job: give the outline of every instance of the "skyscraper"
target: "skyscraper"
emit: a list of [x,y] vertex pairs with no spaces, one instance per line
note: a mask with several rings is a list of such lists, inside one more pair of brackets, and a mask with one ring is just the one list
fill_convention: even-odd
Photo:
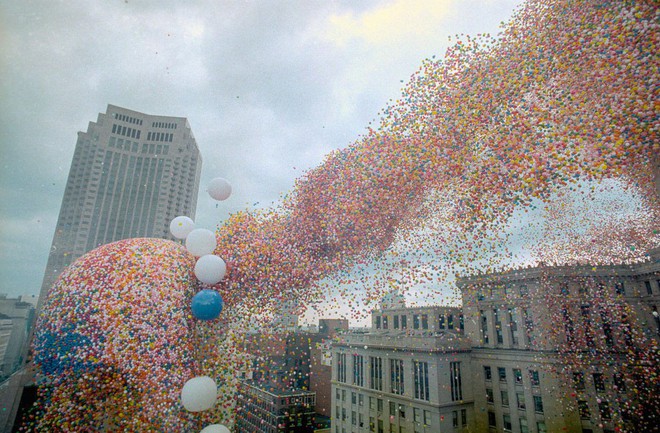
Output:
[[79,133],[41,290],[44,302],[50,288],[64,268],[86,252],[104,244],[123,239],[139,237],[171,238],[168,225],[175,216],[184,215],[194,218],[202,160],[187,118],[149,115],[108,104],[106,113],[100,113],[96,122],[90,122],[86,132]]

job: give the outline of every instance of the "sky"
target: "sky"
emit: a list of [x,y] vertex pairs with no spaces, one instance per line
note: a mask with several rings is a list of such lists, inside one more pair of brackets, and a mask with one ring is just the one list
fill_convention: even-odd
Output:
[[[294,180],[321,163],[329,151],[347,147],[365,133],[370,122],[379,120],[379,112],[400,96],[401,89],[425,58],[442,57],[456,35],[486,33],[496,36],[503,21],[507,21],[521,1],[501,0],[413,0],[331,1],[118,0],[101,1],[9,0],[0,5],[0,291],[11,296],[39,293],[78,133],[111,104],[148,114],[187,117],[204,160],[195,220],[198,227],[213,229],[231,214],[246,209],[269,207],[292,188]],[[217,176],[230,180],[234,194],[220,204],[205,194],[206,185]]]

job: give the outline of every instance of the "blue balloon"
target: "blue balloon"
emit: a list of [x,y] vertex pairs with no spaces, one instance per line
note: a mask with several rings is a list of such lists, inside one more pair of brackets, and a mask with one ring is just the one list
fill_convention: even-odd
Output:
[[223,308],[223,301],[219,293],[214,290],[207,289],[203,289],[195,295],[192,300],[192,310],[193,314],[197,319],[204,320],[212,320],[218,317]]

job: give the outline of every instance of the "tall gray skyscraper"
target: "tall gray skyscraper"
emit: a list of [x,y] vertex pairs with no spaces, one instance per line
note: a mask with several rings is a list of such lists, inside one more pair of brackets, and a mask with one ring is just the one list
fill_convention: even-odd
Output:
[[86,132],[79,133],[41,290],[44,302],[50,288],[64,268],[86,252],[105,244],[126,238],[145,237],[172,238],[169,229],[170,220],[179,215],[194,217],[200,178],[202,160],[193,134],[186,118],[149,115],[108,104],[106,113],[100,113],[96,122],[90,122]]

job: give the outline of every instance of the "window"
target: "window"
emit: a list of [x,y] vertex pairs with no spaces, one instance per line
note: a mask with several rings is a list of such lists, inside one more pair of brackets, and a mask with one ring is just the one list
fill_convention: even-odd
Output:
[[399,329],[399,316],[397,315],[396,314],[393,318],[393,323],[394,329]]
[[481,323],[482,335],[483,343],[488,345],[489,341],[488,328],[488,319],[483,310],[480,313]]
[[338,352],[337,355],[337,380],[340,382],[346,382],[346,355],[347,354]]
[[453,411],[452,414],[452,426],[454,427],[458,427],[459,425],[459,416],[458,411]]
[[383,412],[383,400],[381,399],[377,399],[377,411],[379,412]]
[[509,406],[509,400],[508,391],[502,390],[501,392],[501,396],[502,406]]
[[522,373],[520,369],[514,368],[513,370],[514,380],[516,384],[522,384]]
[[356,425],[357,423],[357,415],[356,411],[352,411],[351,414],[351,423],[352,425]]
[[405,391],[404,386],[404,379],[403,360],[394,359],[390,359],[391,385],[391,393],[402,395]]
[[488,423],[489,427],[496,427],[496,417],[494,412],[489,411],[488,414]]
[[540,384],[540,379],[539,375],[538,370],[529,370],[530,378],[530,379],[532,386],[539,386]]
[[562,313],[564,324],[564,329],[567,343],[573,343],[574,339],[574,330],[573,321],[567,307],[562,308]]
[[439,315],[438,318],[438,325],[439,329],[445,329],[445,319],[444,315]]
[[356,405],[357,403],[357,397],[356,392],[352,392],[351,395],[351,403],[352,405]]
[[529,431],[528,422],[526,418],[522,417],[520,419],[519,417],[520,429],[520,433],[529,433]]
[[388,316],[384,315],[382,319],[383,327],[383,329],[388,329]]
[[426,314],[422,314],[421,319],[422,330],[423,329],[428,329],[428,315]]
[[407,317],[406,315],[402,315],[401,318],[401,328],[403,329],[407,329]]
[[518,409],[520,409],[524,410],[526,407],[524,394],[522,392],[518,392],[516,393],[517,401],[517,405]]
[[364,395],[362,394],[358,394],[358,402],[359,406],[364,406]]
[[364,360],[362,355],[353,354],[353,384],[360,386],[364,386]]
[[369,397],[369,406],[371,410],[375,410],[376,408],[376,398],[372,397]]
[[404,405],[399,405],[398,410],[399,408],[399,416],[401,419],[405,419],[406,417],[406,406]]
[[419,361],[413,361],[413,373],[415,390],[414,397],[418,399],[425,400],[429,401],[429,388],[428,367],[428,363]]
[[600,392],[605,391],[605,384],[604,380],[603,375],[602,373],[594,373],[593,376],[594,386],[596,390]]
[[447,317],[447,329],[454,329],[454,321],[453,314],[448,314]]
[[621,393],[626,391],[626,386],[622,374],[618,373],[616,373],[613,378],[614,382],[614,387],[616,388],[617,392]]
[[461,421],[462,425],[466,425],[467,423],[467,410],[465,409],[461,409]]
[[603,420],[609,420],[611,419],[611,415],[609,405],[610,404],[606,401],[600,401],[602,402],[598,403],[600,415]]
[[381,327],[381,318],[380,316],[376,316],[375,318],[376,324],[376,329],[380,329]]
[[619,283],[615,283],[615,293],[619,295],[625,295],[625,287],[623,282],[617,282]]
[[646,281],[644,282],[646,290],[648,295],[652,295],[653,294],[652,287],[650,281]]
[[547,430],[546,425],[544,421],[538,421],[537,424],[537,429],[538,433],[547,433]]
[[576,390],[584,390],[585,388],[585,382],[583,373],[579,372],[574,372],[573,375],[573,384]]
[[602,323],[602,327],[603,333],[605,337],[605,342],[608,348],[612,348],[614,344],[613,334],[612,330],[611,321],[606,311],[601,310],[600,314]]
[[486,391],[487,403],[493,403],[494,401],[493,394],[493,390],[489,388],[486,388]]
[[415,407],[414,409],[413,407],[413,421],[416,422],[421,422],[422,420],[422,410],[419,408]]
[[427,410],[424,410],[424,424],[427,425],[431,425],[431,412]]
[[492,374],[491,367],[489,366],[484,366],[484,372],[485,380],[489,381],[492,380]]
[[462,400],[462,382],[461,373],[460,362],[450,362],[450,380],[452,401],[458,401]]
[[389,415],[391,416],[395,416],[396,414],[396,403],[392,401],[390,401],[389,404]]
[[420,327],[420,319],[418,314],[414,314],[413,317],[413,328],[415,329],[419,329]]
[[585,305],[580,307],[582,319],[583,319],[583,323],[585,343],[588,347],[594,347],[594,341],[591,326],[590,307]]
[[511,431],[512,427],[511,420],[511,416],[508,414],[503,414],[503,422],[504,430],[507,431]]
[[539,413],[543,413],[543,405],[541,396],[533,396],[534,406],[534,408],[535,412]]
[[532,344],[534,343],[534,324],[530,313],[528,309],[523,310],[523,311],[525,327],[525,330],[529,343]]
[[369,357],[370,361],[370,388],[376,390],[382,390],[382,357]]
[[503,342],[502,324],[498,313],[498,309],[493,309],[493,314],[495,325],[496,338],[497,344],[502,344]]
[[500,381],[502,382],[506,382],[506,369],[503,367],[498,367],[498,376]]
[[340,399],[340,389],[336,389],[336,400],[339,401]]
[[583,400],[578,400],[578,408],[579,414],[581,419],[590,419],[590,411],[589,409],[588,402]]

